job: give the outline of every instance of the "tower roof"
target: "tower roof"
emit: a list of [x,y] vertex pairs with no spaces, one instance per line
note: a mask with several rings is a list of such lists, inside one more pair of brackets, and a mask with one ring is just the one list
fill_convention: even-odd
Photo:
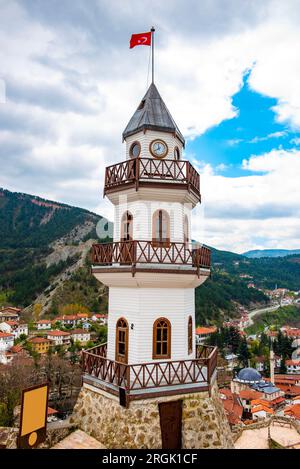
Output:
[[152,130],[156,130],[174,133],[184,146],[185,144],[185,140],[160,95],[154,83],[151,84],[139,105],[126,127],[123,133],[123,137],[124,139],[138,131],[147,129]]

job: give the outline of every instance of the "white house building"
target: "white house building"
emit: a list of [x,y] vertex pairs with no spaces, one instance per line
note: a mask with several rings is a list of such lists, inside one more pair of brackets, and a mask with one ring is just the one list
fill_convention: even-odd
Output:
[[90,341],[90,333],[87,331],[83,329],[75,329],[70,331],[71,337],[74,341],[75,342],[77,341],[81,343],[88,343],[86,342]]
[[1,350],[4,351],[9,350],[14,344],[14,335],[11,333],[4,332],[0,332],[0,338]]
[[5,332],[13,334],[15,339],[19,338],[22,335],[28,335],[28,325],[24,323],[20,323],[15,321],[7,321],[0,323],[0,331]]
[[36,322],[36,326],[37,330],[50,330],[52,325],[52,324],[51,320],[47,319],[43,319]]
[[96,313],[92,315],[91,320],[94,322],[99,322],[101,324],[106,325],[108,321],[108,316],[106,314],[102,314]]
[[300,373],[300,360],[286,360],[287,373],[290,374],[296,374]]
[[47,334],[47,339],[52,340],[52,344],[55,346],[64,345],[69,345],[71,336],[69,332],[62,331],[58,330],[52,330],[54,331],[49,331]]

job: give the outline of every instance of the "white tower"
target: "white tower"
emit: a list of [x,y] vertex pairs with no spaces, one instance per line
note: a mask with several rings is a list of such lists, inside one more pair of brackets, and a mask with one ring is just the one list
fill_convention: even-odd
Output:
[[[126,143],[126,161],[106,168],[105,194],[114,205],[114,243],[94,247],[93,273],[100,281],[109,286],[109,306],[107,358],[128,364],[147,363],[157,360],[188,360],[195,356],[195,321],[194,288],[202,283],[210,273],[210,251],[204,247],[193,249],[190,233],[192,208],[200,201],[199,176],[190,163],[181,159],[185,141],[164,103],[155,85],[151,85],[123,133],[123,138]],[[107,259],[110,265],[101,265]]]
[[[104,194],[114,206],[114,227],[113,242],[93,245],[92,271],[97,279],[109,287],[108,343],[83,352],[83,388],[75,411],[78,425],[98,438],[107,447],[132,448],[227,447],[231,444],[226,419],[219,421],[223,414],[222,404],[216,399],[216,348],[195,345],[195,288],[205,281],[210,274],[210,251],[207,247],[191,244],[191,211],[200,200],[200,176],[191,164],[181,158],[185,141],[153,82],[122,134],[126,149],[126,160],[106,168]],[[205,424],[217,429],[215,441],[211,432],[205,439]],[[192,416],[196,412],[201,416],[207,414],[205,422]],[[188,411],[191,400],[194,411]]]

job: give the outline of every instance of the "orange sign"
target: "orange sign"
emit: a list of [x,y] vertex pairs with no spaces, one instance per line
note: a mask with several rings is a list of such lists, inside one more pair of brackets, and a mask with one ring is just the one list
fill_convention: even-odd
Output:
[[35,447],[46,439],[47,410],[48,408],[48,384],[43,384],[23,390],[20,421],[20,427],[18,441],[18,448],[33,448]]

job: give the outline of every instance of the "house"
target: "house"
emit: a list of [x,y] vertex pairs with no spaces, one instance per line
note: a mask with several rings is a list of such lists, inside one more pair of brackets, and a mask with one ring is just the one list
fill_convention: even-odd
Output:
[[10,349],[14,344],[14,335],[11,333],[4,332],[0,332],[0,348],[5,351]]
[[77,313],[77,324],[82,321],[86,321],[85,322],[89,321],[89,314],[87,313]]
[[269,416],[274,415],[274,410],[264,405],[260,404],[261,405],[256,405],[252,407],[251,411],[253,420],[264,419]]
[[43,319],[36,322],[36,326],[37,330],[44,330],[51,329],[52,321],[48,319]]
[[69,332],[66,332],[58,330],[53,330],[55,331],[49,331],[47,334],[47,339],[52,341],[52,343],[54,346],[65,345],[69,345],[71,336]]
[[290,417],[292,418],[300,421],[300,404],[295,404],[285,408],[284,413],[285,415]]
[[18,321],[20,316],[21,310],[20,308],[11,307],[8,307],[0,309],[0,322],[11,320],[12,321]]
[[96,322],[100,322],[101,324],[106,325],[108,321],[108,316],[105,314],[100,314],[96,313],[91,317],[92,321]]
[[74,342],[87,343],[90,339],[90,333],[82,329],[76,329],[70,331],[71,337],[74,341]]
[[240,391],[238,395],[240,399],[240,401],[245,412],[251,412],[251,401],[259,399],[263,396],[263,394],[259,392],[252,389],[245,389]]
[[9,333],[13,334],[15,339],[19,338],[22,335],[28,335],[28,325],[24,323],[20,323],[16,321],[9,321],[9,320],[0,323],[0,331]]
[[197,344],[204,344],[207,338],[212,334],[216,332],[217,332],[217,327],[213,326],[209,327],[197,327],[195,332],[196,336],[196,340]]
[[241,420],[243,412],[243,408],[239,400],[238,395],[232,393],[230,389],[225,388],[223,389],[219,389],[219,393],[224,409],[227,418],[230,426],[236,425],[241,423]]
[[56,318],[56,321],[60,322],[62,325],[67,326],[75,327],[77,322],[77,315],[64,315]]
[[293,374],[300,373],[300,360],[286,360],[287,373],[289,374]]
[[239,359],[238,361],[238,356],[232,353],[231,354],[227,354],[225,357],[225,359],[227,363],[227,367],[230,371],[231,370],[238,365]]
[[254,362],[255,360],[255,367],[257,371],[262,372],[263,372],[265,368],[265,364],[266,360],[264,356],[258,356],[260,357],[255,357]]
[[83,322],[82,324],[82,328],[86,330],[89,330],[91,328],[91,324],[88,322]]
[[48,339],[44,337],[33,337],[28,340],[29,345],[30,343],[32,347],[32,350],[40,354],[42,354],[47,353],[51,345],[51,341]]

